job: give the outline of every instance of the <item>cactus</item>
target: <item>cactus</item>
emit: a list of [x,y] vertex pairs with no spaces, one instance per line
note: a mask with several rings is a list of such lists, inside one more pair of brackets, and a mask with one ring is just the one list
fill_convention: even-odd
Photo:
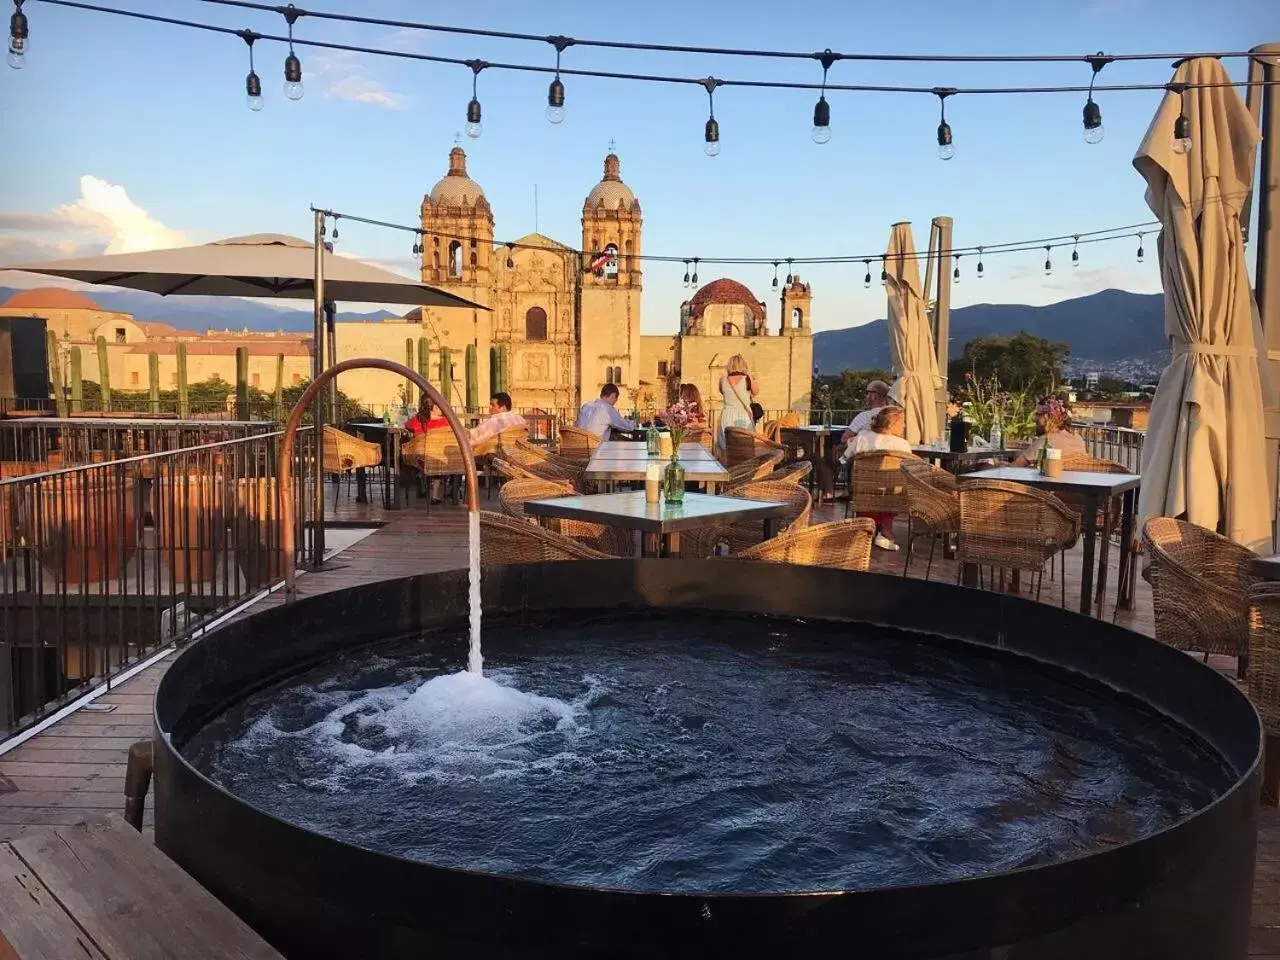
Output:
[[83,412],[82,352],[80,346],[72,346],[70,354],[70,384],[71,394],[70,413]]
[[417,345],[418,351],[418,358],[417,369],[420,375],[429,380],[430,378],[430,348],[428,338],[419,336]]
[[249,354],[246,347],[236,347],[236,368],[235,401],[236,419],[242,421],[249,420],[248,365]]
[[160,413],[160,391],[159,358],[155,352],[148,352],[149,403],[149,410],[155,416]]
[[49,380],[54,397],[56,411],[58,416],[65,418],[68,412],[61,365],[58,340],[54,331],[48,329],[46,346],[47,352]]
[[451,353],[449,347],[441,347],[439,353],[438,373],[439,377],[440,391],[446,403],[451,403],[452,368]]
[[99,336],[96,341],[102,404],[102,410],[108,413],[111,409],[111,392],[107,344],[104,336]]
[[276,375],[273,402],[273,419],[278,422],[282,422],[284,418],[283,390],[284,382],[285,360],[284,354],[277,354],[276,361]]
[[491,396],[496,393],[501,391],[498,367],[499,361],[498,357],[500,348],[496,346],[491,346],[489,352],[489,370],[490,392]]
[[477,411],[479,406],[477,347],[473,344],[467,344],[465,351],[465,398],[466,406],[469,411]]
[[178,405],[178,415],[180,419],[188,419],[190,415],[187,372],[187,352],[185,343],[179,342],[177,346],[176,360],[178,381],[177,385]]
[[405,353],[405,366],[411,369],[414,369],[414,342],[412,338],[406,338]]

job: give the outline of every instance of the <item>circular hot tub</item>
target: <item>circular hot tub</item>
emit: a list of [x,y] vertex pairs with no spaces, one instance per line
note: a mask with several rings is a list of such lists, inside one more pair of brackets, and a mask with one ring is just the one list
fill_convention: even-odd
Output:
[[290,957],[675,957],[740,956],[970,958],[1244,958],[1249,934],[1261,729],[1249,701],[1217,672],[1146,637],[1028,600],[894,577],[731,561],[644,560],[527,565],[488,569],[483,579],[485,678],[467,674],[464,572],[389,581],[319,596],[248,618],[185,650],[163,678],[156,697],[156,839],[161,848]]

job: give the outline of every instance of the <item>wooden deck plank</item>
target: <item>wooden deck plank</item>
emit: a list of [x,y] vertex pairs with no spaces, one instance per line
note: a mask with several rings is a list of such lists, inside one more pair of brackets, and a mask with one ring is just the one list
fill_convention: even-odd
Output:
[[282,960],[279,954],[180,868],[116,816],[104,822],[67,827],[14,840],[11,848],[67,910],[110,960]]
[[[104,955],[61,906],[56,899],[6,844],[0,844],[0,941],[7,941],[15,960],[105,960]],[[0,948],[0,959],[6,955]]]

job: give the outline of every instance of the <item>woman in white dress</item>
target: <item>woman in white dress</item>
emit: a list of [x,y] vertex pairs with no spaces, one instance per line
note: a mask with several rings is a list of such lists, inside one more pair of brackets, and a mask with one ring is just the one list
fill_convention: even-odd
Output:
[[716,437],[717,450],[725,450],[725,427],[739,427],[750,430],[755,427],[751,409],[752,398],[757,394],[757,385],[751,376],[744,357],[734,354],[727,362],[725,372],[718,383],[723,405]]

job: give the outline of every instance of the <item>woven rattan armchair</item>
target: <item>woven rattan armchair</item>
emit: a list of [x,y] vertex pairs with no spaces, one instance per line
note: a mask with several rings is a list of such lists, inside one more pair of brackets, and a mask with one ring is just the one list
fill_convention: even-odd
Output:
[[[960,524],[957,556],[961,571],[966,564],[1011,571],[1026,570],[1039,575],[1036,585],[1037,599],[1042,586],[1045,562],[1062,551],[1064,543],[1073,543],[1078,534],[1078,516],[1054,496],[1022,484],[999,481],[972,481],[958,485]],[[1064,576],[1062,588],[1062,606],[1066,601]]]
[[326,424],[323,428],[323,438],[322,465],[324,473],[336,476],[334,505],[336,510],[342,476],[357,469],[378,467],[382,462],[382,450],[379,444],[369,442],[345,432],[334,426]]
[[875,533],[874,521],[864,518],[840,520],[796,529],[737,553],[737,558],[779,563],[831,567],[849,570],[864,571],[869,569],[872,543]]
[[785,466],[775,470],[767,476],[770,481],[781,482],[803,483],[809,476],[814,468],[810,460],[797,460]]
[[[525,513],[524,505],[528,500],[550,499],[576,495],[578,491],[569,484],[537,478],[511,479],[503,485],[499,495],[501,512],[510,517],[536,523],[536,519]],[[576,520],[552,520],[550,528],[611,556],[628,557],[634,555],[634,542],[629,532],[616,527]]]
[[[723,545],[728,553],[735,554],[764,541],[764,526],[761,520],[748,519],[715,525],[683,533],[681,537],[681,555],[686,558],[704,558],[712,556],[719,545]],[[726,491],[724,495],[752,500],[780,501],[791,505],[781,517],[775,518],[776,536],[807,527],[813,503],[807,489],[796,483],[765,480],[742,484]]]
[[584,468],[584,464],[561,456],[526,440],[521,440],[503,450],[500,456],[504,460],[522,469],[529,474],[549,480],[569,483],[581,492]]
[[562,426],[559,430],[559,456],[584,464],[589,460],[592,451],[599,446],[601,439],[591,432],[572,426]]
[[903,477],[907,501],[908,532],[903,573],[906,577],[912,559],[915,539],[921,536],[930,537],[930,546],[925,579],[929,579],[934,554],[939,537],[945,539],[958,534],[960,527],[960,513],[956,481],[953,475],[921,459],[904,459],[900,466]]
[[597,551],[570,537],[544,529],[535,524],[493,512],[480,511],[481,542],[481,566],[586,559],[613,559],[608,555]]
[[1140,535],[1149,561],[1145,574],[1152,586],[1156,639],[1180,649],[1239,657],[1241,675],[1246,671],[1248,652],[1247,594],[1257,581],[1250,567],[1255,555],[1243,546],[1197,525],[1166,517],[1148,518]]
[[846,517],[853,513],[881,513],[904,514],[908,509],[906,487],[900,467],[903,462],[915,459],[913,455],[881,451],[870,451],[851,455],[849,466],[849,500],[846,506]]
[[403,464],[417,471],[425,481],[435,478],[451,478],[463,476],[466,471],[465,464],[457,439],[450,429],[435,429],[415,436],[401,448],[401,460]]
[[772,474],[775,466],[781,459],[781,454],[774,452],[769,452],[752,458],[735,466],[728,468],[729,477],[725,485],[728,490],[746,483],[769,478]]
[[740,427],[729,426],[724,428],[724,448],[725,465],[730,468],[743,464],[758,456],[756,446],[758,437],[753,430]]
[[1262,802],[1272,806],[1280,805],[1280,583],[1269,581],[1257,581],[1248,590],[1248,629],[1249,633],[1247,691],[1262,720],[1266,738],[1262,792]]

